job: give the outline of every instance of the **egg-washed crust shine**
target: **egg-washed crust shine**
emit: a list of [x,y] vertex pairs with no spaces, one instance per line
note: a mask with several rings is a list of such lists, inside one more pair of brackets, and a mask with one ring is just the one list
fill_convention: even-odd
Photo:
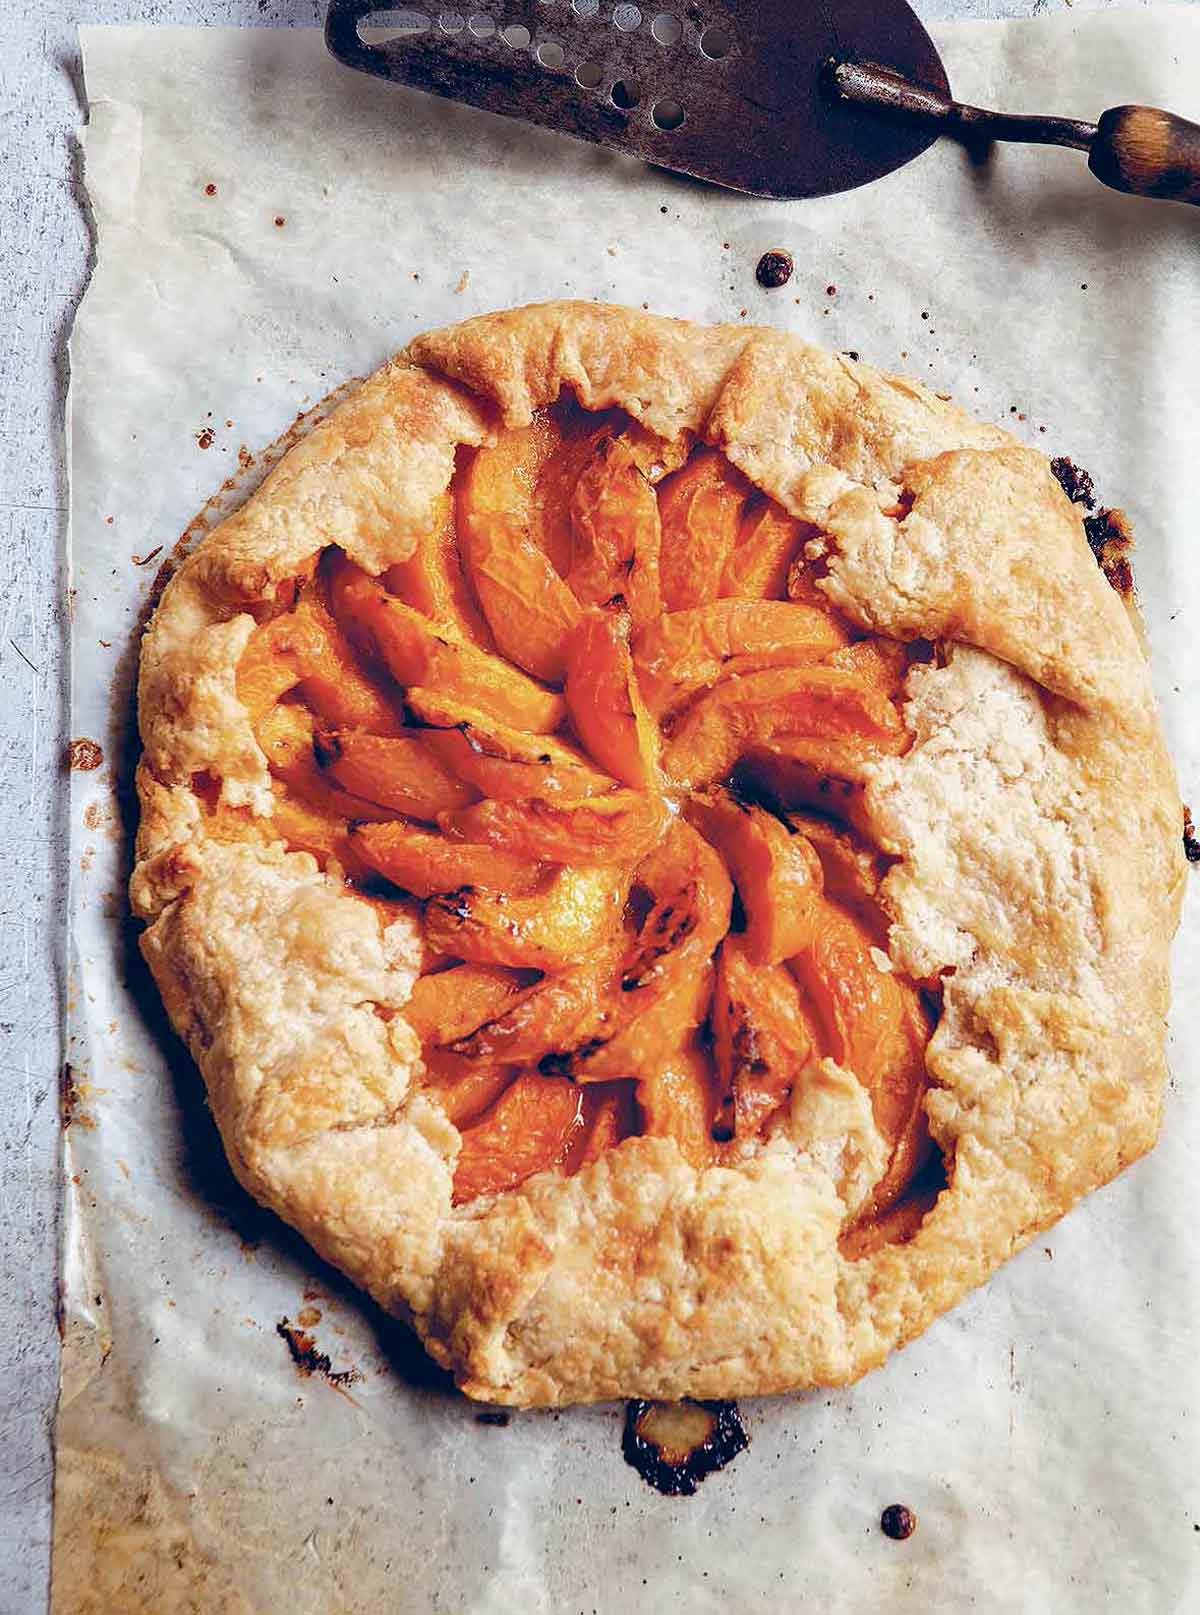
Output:
[[[519,1406],[632,1396],[717,1398],[848,1382],[883,1361],[1070,1206],[1152,1146],[1164,1083],[1167,953],[1181,895],[1180,805],[1135,624],[1093,560],[1079,519],[1042,457],[914,384],[767,329],[699,326],[614,307],[556,302],[482,317],[419,337],[292,450],[255,495],[204,542],[169,585],[144,640],[139,684],[141,821],[131,891],[145,953],[173,1022],[200,1066],[229,1158],[241,1182],[388,1309],[408,1319],[470,1395]],[[928,1049],[928,1114],[950,1181],[914,1238],[850,1261],[837,1248],[853,1162],[879,1156],[865,1092],[831,1061],[797,1093],[789,1123],[735,1167],[691,1168],[667,1138],[634,1137],[569,1177],[543,1172],[507,1193],[451,1207],[458,1132],[419,1087],[420,1047],[402,1012],[419,966],[419,928],[399,907],[393,924],[300,851],[208,839],[193,776],[221,779],[225,804],[269,811],[270,775],[235,687],[235,668],[255,621],[248,611],[333,543],[373,575],[409,557],[452,476],[457,446],[485,444],[569,389],[586,410],[620,407],[667,439],[686,429],[721,450],[753,483],[824,534],[829,600],[873,634],[943,643],[941,657],[910,669],[903,712],[915,742],[904,756],[872,763],[863,806],[877,844],[895,859],[884,884],[893,962],[916,979],[942,978],[944,1011]]]

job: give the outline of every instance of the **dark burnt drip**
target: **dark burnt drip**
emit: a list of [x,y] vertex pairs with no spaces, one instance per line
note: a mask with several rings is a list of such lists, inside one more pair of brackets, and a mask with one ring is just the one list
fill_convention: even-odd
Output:
[[682,1458],[669,1459],[654,1441],[642,1433],[640,1426],[656,1404],[650,1401],[638,1399],[627,1403],[622,1449],[624,1458],[650,1486],[666,1496],[689,1496],[695,1493],[701,1481],[727,1465],[750,1444],[736,1403],[732,1401],[703,1401],[694,1403],[710,1416],[709,1434]]
[[1200,842],[1195,833],[1195,827],[1189,807],[1184,805],[1183,841],[1185,856],[1190,863],[1200,862]]
[[1076,466],[1068,457],[1060,456],[1050,461],[1050,469],[1069,500],[1089,512],[1082,520],[1089,547],[1111,586],[1121,595],[1129,595],[1133,589],[1133,578],[1130,560],[1134,540],[1131,528],[1123,512],[1109,507],[1096,508],[1098,503],[1092,476],[1085,470]]
[[915,1514],[905,1504],[892,1504],[883,1510],[880,1521],[880,1527],[883,1533],[892,1540],[900,1541],[905,1540],[915,1532],[917,1522]]

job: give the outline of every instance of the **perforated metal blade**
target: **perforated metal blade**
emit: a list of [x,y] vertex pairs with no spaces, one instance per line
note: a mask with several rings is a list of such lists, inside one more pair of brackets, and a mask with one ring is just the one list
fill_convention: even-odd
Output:
[[870,60],[934,91],[949,90],[940,59],[917,17],[903,0],[744,0],[739,4],[616,3],[606,0],[469,0],[466,10],[427,0],[403,9],[362,0],[331,0],[325,27],[328,47],[346,65],[408,86],[559,131],[722,186],[769,197],[796,198],[846,190],[876,179],[914,158],[935,139],[935,132],[840,102],[825,87],[830,61]]

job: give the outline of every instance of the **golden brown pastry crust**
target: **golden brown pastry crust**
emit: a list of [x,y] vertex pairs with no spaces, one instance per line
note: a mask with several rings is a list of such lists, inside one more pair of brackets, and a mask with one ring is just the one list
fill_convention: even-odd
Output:
[[[168,587],[144,641],[139,688],[142,817],[131,889],[146,955],[172,1019],[200,1065],[231,1163],[242,1182],[387,1308],[407,1317],[471,1395],[517,1405],[622,1397],[729,1396],[848,1381],[881,1362],[1045,1226],[1153,1144],[1163,1083],[1168,950],[1181,892],[1180,806],[1136,629],[1089,554],[1078,517],[1039,456],[916,385],[769,330],[692,325],[613,307],[558,302],[483,317],[418,338],[293,450],[253,497],[190,557]],[[911,751],[873,766],[865,805],[879,845],[899,859],[886,879],[893,960],[916,977],[944,977],[944,1013],[928,1051],[930,1127],[948,1162],[949,1186],[912,1240],[848,1262],[836,1242],[854,1177],[845,1161],[878,1159],[879,1143],[862,1089],[830,1061],[796,1101],[788,1125],[736,1167],[691,1168],[667,1139],[634,1138],[569,1178],[543,1173],[512,1192],[451,1209],[457,1131],[416,1087],[421,1051],[401,1012],[418,967],[418,930],[402,918],[392,925],[300,852],[207,840],[192,775],[219,776],[228,805],[269,808],[268,771],[235,690],[235,666],[254,622],[245,610],[332,542],[373,573],[407,557],[450,478],[457,444],[480,444],[554,400],[565,386],[589,409],[618,405],[668,438],[685,428],[719,447],[753,482],[824,532],[828,595],[851,618],[882,635],[947,641],[944,665],[915,665],[906,688]]]

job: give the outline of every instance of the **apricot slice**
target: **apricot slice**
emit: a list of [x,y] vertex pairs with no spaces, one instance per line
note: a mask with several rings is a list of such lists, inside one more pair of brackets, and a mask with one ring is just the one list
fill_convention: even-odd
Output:
[[257,736],[266,756],[271,773],[293,793],[326,817],[343,821],[358,819],[383,820],[391,817],[390,812],[376,803],[340,789],[321,773],[314,752],[314,723],[311,713],[303,706],[282,703],[268,712],[258,725]]
[[458,533],[463,562],[498,649],[512,661],[546,682],[560,682],[563,675],[563,641],[578,616],[579,604],[533,533],[533,494],[538,475],[546,460],[561,443],[561,433],[552,417],[541,416],[526,427],[502,432],[495,444],[477,450],[460,482],[457,505]]
[[734,784],[766,797],[779,811],[810,810],[849,825],[869,836],[871,831],[865,808],[864,789],[867,767],[880,756],[879,748],[867,740],[818,740],[789,736],[748,748],[739,760],[734,776]]
[[350,879],[361,880],[370,873],[369,866],[358,856],[345,820],[322,812],[317,808],[290,795],[277,795],[270,820],[263,822],[263,831],[269,838],[276,837],[284,841],[290,850],[309,852],[327,872],[334,864]]
[[721,575],[719,592],[723,597],[781,600],[786,594],[790,564],[802,543],[817,530],[792,517],[775,501],[763,496],[751,500],[745,510],[736,538]]
[[[426,936],[431,945],[470,961],[553,970],[585,960],[608,941],[619,923],[628,887],[628,875],[617,869],[600,866],[586,869],[567,868],[556,871],[544,888],[531,895],[517,895],[468,887],[435,899],[426,909]],[[494,849],[472,846],[470,851],[485,862],[505,857]],[[526,869],[527,860],[513,860]]]
[[[394,820],[386,823],[354,825],[350,838],[360,861],[394,884],[420,898],[453,892],[467,886],[493,892],[526,893],[535,887],[542,872],[527,859],[509,856],[487,847],[449,840],[441,834],[403,821]],[[427,930],[427,941],[435,948],[441,947]],[[455,955],[453,946],[442,950]]]
[[291,772],[296,772],[305,761],[315,764],[313,756],[315,725],[312,713],[304,706],[290,702],[271,707],[260,719],[255,728],[255,734],[273,775],[283,779]]
[[238,697],[247,712],[252,727],[256,728],[261,719],[288,692],[300,683],[301,673],[296,658],[281,651],[278,642],[278,625],[284,619],[274,618],[260,625],[250,635],[238,663],[236,674],[236,688]]
[[310,590],[302,592],[294,609],[263,624],[251,634],[237,669],[237,690],[254,726],[286,692],[298,686],[307,701],[327,720],[387,735],[397,733],[402,723],[381,687],[363,672],[351,646],[328,611]]
[[925,1048],[933,1027],[916,989],[896,972],[881,969],[872,955],[870,936],[841,906],[829,902],[811,945],[789,962],[812,1006],[826,1052],[855,1075],[870,1094],[876,1125],[891,1147],[888,1168],[872,1192],[868,1214],[877,1215],[894,1203],[928,1156],[929,1136],[922,1100],[926,1089]]
[[573,1171],[598,1159],[637,1130],[636,1106],[632,1083],[615,1082],[610,1084],[596,1084],[584,1091],[584,1109],[586,1133],[581,1151],[570,1153],[563,1163],[568,1171]]
[[431,685],[484,710],[501,721],[533,732],[549,732],[558,727],[566,712],[561,697],[544,688],[500,658],[479,649],[450,624],[434,623],[387,592],[378,582],[345,558],[334,556],[329,565],[330,594],[336,619],[382,661],[399,685]]
[[713,1164],[720,1154],[712,1135],[716,1106],[716,1097],[708,1062],[702,1051],[692,1043],[671,1051],[659,1067],[643,1076],[637,1085],[637,1099],[642,1115],[642,1128],[646,1135],[673,1139],[685,1161],[699,1169]]
[[579,617],[580,606],[574,594],[514,517],[494,512],[463,519],[462,546],[468,573],[500,652],[515,664],[545,682],[558,684],[564,676],[566,639]]
[[560,1052],[575,1048],[593,1034],[603,1019],[605,1000],[612,989],[616,959],[615,950],[602,948],[595,957],[580,964],[547,975],[516,1003],[503,1005],[453,1042],[453,1052],[468,1057],[498,1059],[532,1065],[547,1060],[556,1063],[545,1068],[555,1070]]
[[487,651],[493,648],[493,640],[472,595],[463,570],[455,527],[453,497],[447,492],[439,501],[435,519],[418,540],[414,553],[407,561],[393,565],[384,576],[385,587],[415,609],[436,620],[453,624],[463,636]]
[[582,1043],[562,1066],[579,1081],[585,1083],[637,1076],[660,1065],[667,1051],[674,1049],[694,1033],[708,1014],[713,988],[713,966],[706,962],[694,970],[679,969],[655,981],[633,1008],[619,991],[613,995],[592,1036]]
[[666,814],[661,798],[622,788],[606,795],[570,800],[483,801],[464,809],[438,816],[441,828],[449,835],[468,842],[485,843],[508,854],[534,861],[582,865],[633,863],[645,854],[663,832]]
[[555,406],[549,413],[559,436],[557,444],[541,463],[533,491],[532,535],[562,577],[570,571],[574,546],[571,518],[571,498],[582,471],[590,464],[601,442],[618,434],[627,445],[637,468],[651,485],[685,462],[693,441],[687,433],[666,441],[618,410],[586,412],[569,403]]
[[830,656],[829,665],[846,669],[855,673],[895,703],[902,698],[904,682],[911,664],[907,646],[899,641],[874,637],[843,647]]
[[693,452],[684,467],[663,481],[658,491],[661,534],[660,580],[664,609],[673,611],[705,602],[718,595],[725,566],[736,541],[742,513],[753,487],[714,448],[702,447]]
[[786,590],[789,599],[831,612],[835,609],[826,593],[819,585],[820,579],[824,576],[826,568],[823,559],[811,560],[801,553],[793,560],[788,570]]
[[585,1127],[582,1098],[578,1089],[565,1079],[526,1075],[517,1077],[482,1117],[462,1132],[462,1145],[454,1171],[452,1200],[455,1205],[517,1186],[535,1173],[556,1167],[568,1152],[575,1135]]
[[571,498],[580,475],[593,457],[599,444],[622,428],[625,418],[619,411],[585,412],[568,402],[550,409],[549,416],[557,436],[553,448],[542,460],[533,484],[531,526],[532,535],[560,577],[565,578],[571,567],[574,543],[570,513]]
[[673,438],[667,439],[654,432],[641,421],[629,417],[622,426],[620,435],[628,445],[637,466],[647,481],[654,485],[686,463],[695,446],[695,434],[685,429]]
[[435,1099],[449,1120],[461,1129],[478,1119],[500,1098],[518,1074],[517,1068],[476,1061],[464,1061],[442,1049],[435,1049],[426,1053],[425,1089]]
[[635,1075],[677,1044],[685,1029],[703,1019],[711,986],[709,960],[729,925],[733,889],[721,858],[689,824],[675,819],[663,840],[636,870],[634,892],[648,902],[645,916],[623,962],[616,989],[606,1004],[602,1027],[571,1056],[566,1068],[581,1081]]
[[906,1195],[876,1218],[868,1216],[855,1221],[843,1230],[839,1239],[839,1252],[846,1261],[861,1260],[887,1245],[908,1243],[915,1237],[926,1217],[935,1208],[940,1192],[937,1186]]
[[456,1043],[483,1025],[511,1010],[535,989],[526,973],[500,966],[463,963],[454,967],[419,977],[402,1011],[423,1045],[435,1046]]
[[447,767],[487,797],[503,801],[515,801],[530,798],[580,798],[604,793],[616,786],[613,777],[596,769],[581,750],[553,736],[529,733],[504,724],[475,707],[445,698],[438,692],[417,687],[406,692],[406,708],[423,727],[423,739]]
[[[660,717],[697,690],[715,685],[730,668],[731,659],[737,659],[745,672],[775,664],[790,665],[820,662],[846,644],[846,635],[825,611],[788,602],[729,599],[666,614],[636,638],[633,651],[639,686],[650,711]],[[745,666],[745,658],[758,658],[754,667]]]
[[[500,429],[494,441],[472,454],[457,481],[457,514],[460,527],[464,521],[500,512],[516,516],[526,531],[532,527],[536,490],[543,473],[554,462],[562,458],[567,447],[602,424],[560,409],[538,410],[526,426]],[[565,510],[567,494],[560,501]]]
[[572,558],[566,581],[582,605],[601,605],[622,596],[635,627],[656,619],[661,609],[659,558],[661,537],[658,505],[653,490],[638,467],[631,444],[626,437],[601,437],[589,462],[583,467],[571,498]]
[[701,697],[686,711],[663,755],[668,776],[698,787],[729,776],[744,750],[782,734],[799,735],[825,742],[832,759],[837,753],[837,743],[871,747],[876,754],[899,753],[905,744],[905,730],[891,703],[852,672],[823,666],[766,670],[723,682]]
[[761,807],[741,802],[724,791],[691,797],[685,809],[688,817],[722,853],[741,898],[746,920],[744,945],[747,956],[754,964],[775,965],[808,945],[821,911],[822,867],[817,853],[804,836]]
[[860,918],[863,912],[880,912],[878,901],[879,887],[891,861],[853,830],[843,827],[818,814],[809,812],[791,812],[786,815],[786,822],[808,840],[820,860],[825,896],[847,907]]
[[312,744],[316,760],[326,777],[344,790],[395,813],[429,821],[435,821],[439,813],[460,809],[477,800],[479,793],[441,763],[419,735],[383,737],[352,730],[318,729]]
[[629,617],[623,612],[594,608],[587,613],[570,638],[567,657],[566,699],[571,721],[583,745],[614,777],[639,790],[654,790],[659,780],[659,733],[642,700],[628,643]]
[[753,1136],[787,1099],[805,1067],[819,1054],[815,1030],[795,977],[783,964],[761,965],[754,960],[743,936],[727,936],[718,956],[711,1021],[714,1057],[726,1099],[726,1127],[739,1139]]
[[701,836],[687,823],[675,819],[665,837],[636,870],[635,883],[648,894],[652,902],[641,925],[635,947],[625,965],[621,983],[622,992],[630,999],[666,974],[707,961],[728,928],[732,901],[732,887],[722,860]]

